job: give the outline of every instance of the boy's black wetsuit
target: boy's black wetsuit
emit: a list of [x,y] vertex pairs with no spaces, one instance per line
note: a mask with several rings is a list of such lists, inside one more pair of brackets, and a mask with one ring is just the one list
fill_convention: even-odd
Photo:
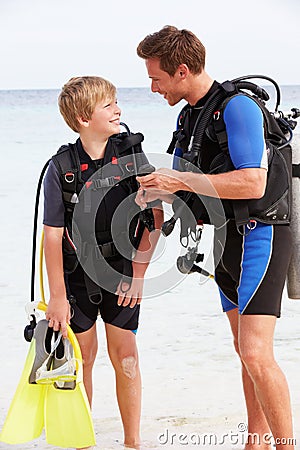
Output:
[[[86,331],[94,324],[99,313],[105,323],[112,324],[121,328],[136,331],[138,326],[139,310],[139,304],[132,308],[117,305],[118,296],[114,294],[123,276],[132,276],[132,263],[120,254],[112,243],[111,224],[114,213],[120,204],[125,201],[138,211],[137,206],[134,202],[134,193],[138,188],[137,183],[129,182],[128,178],[112,186],[104,192],[101,187],[98,191],[91,188],[92,196],[100,199],[95,218],[92,213],[91,216],[84,214],[84,221],[91,220],[95,223],[94,230],[98,246],[103,249],[104,263],[99,263],[96,268],[100,286],[97,291],[97,295],[91,295],[87,288],[87,279],[90,280],[79,261],[75,269],[65,271],[66,288],[72,311],[71,326],[75,333]],[[51,161],[44,182],[44,225],[55,227],[66,227],[66,217],[65,206],[62,196],[62,187],[59,173],[53,161]],[[85,184],[86,189],[89,185],[88,181],[93,174],[99,173],[103,165],[109,163],[111,168],[116,168],[116,174],[119,174],[117,166],[119,162],[114,152],[112,139],[109,139],[105,152],[104,160],[92,160],[83,148],[79,138],[75,144],[79,156],[82,180]],[[128,232],[128,225],[124,216],[124,223],[119,223],[120,231]],[[79,205],[85,208],[85,199],[79,201]],[[105,251],[108,246],[110,254],[106,258]],[[84,242],[81,249],[83,253]],[[93,289],[96,284],[92,282]]]

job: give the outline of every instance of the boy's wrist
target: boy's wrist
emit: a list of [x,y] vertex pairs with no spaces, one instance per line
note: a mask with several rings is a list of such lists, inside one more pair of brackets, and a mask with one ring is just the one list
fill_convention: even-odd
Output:
[[50,300],[53,303],[60,303],[64,301],[68,302],[67,295],[66,296],[66,291],[60,293],[56,292],[50,292],[50,297],[49,302],[50,304]]

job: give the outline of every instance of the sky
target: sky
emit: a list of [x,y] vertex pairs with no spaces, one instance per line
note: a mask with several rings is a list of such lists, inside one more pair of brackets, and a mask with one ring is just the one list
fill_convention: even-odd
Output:
[[279,84],[300,84],[300,0],[253,0],[249,1],[235,0],[129,0],[125,1],[83,0],[0,0],[0,89],[21,89],[60,88],[71,76],[88,75],[98,75],[109,79],[118,87],[148,87],[149,82],[144,63],[136,54],[136,46],[147,34],[157,31],[165,25],[173,25],[193,31],[205,45],[207,53],[206,70],[214,78],[220,81],[247,74],[260,73],[275,78]]

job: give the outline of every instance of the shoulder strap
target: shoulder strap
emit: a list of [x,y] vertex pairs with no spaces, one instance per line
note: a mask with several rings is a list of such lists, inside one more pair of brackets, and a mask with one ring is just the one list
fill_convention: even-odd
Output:
[[[136,151],[140,145],[142,141],[143,143],[144,137],[142,133],[132,133],[128,134],[124,132],[119,134],[112,138],[112,139],[119,154],[120,155],[127,152],[129,149],[133,149],[133,151]],[[138,152],[142,151],[140,150],[138,151]]]
[[187,153],[183,155],[185,159],[198,167],[202,166],[201,165],[201,151],[203,139],[207,128],[211,120],[214,113],[220,106],[225,99],[233,95],[237,92],[237,88],[234,83],[230,81],[226,81],[220,84],[219,84],[217,89],[213,92],[207,100],[205,104],[199,114],[193,130],[189,148]]
[[128,132],[131,134],[125,133],[121,133],[112,138],[113,146],[117,158],[124,156],[129,157],[133,156],[131,160],[126,161],[126,171],[130,173],[131,172],[134,177],[134,182],[136,186],[135,176],[143,174],[145,175],[153,171],[154,167],[150,165],[144,153],[143,153],[141,144],[144,139],[143,133],[134,133]]
[[81,180],[80,173],[80,164],[78,152],[76,145],[72,144],[61,146],[57,153],[57,154],[52,157],[52,160],[56,167],[59,173],[62,186],[62,191],[64,203],[67,211],[71,212],[74,208],[75,204],[78,203],[78,196],[79,184]]
[[222,103],[216,110],[213,114],[212,123],[216,138],[220,148],[225,154],[229,154],[228,142],[228,138],[223,115],[225,107],[228,102],[233,96],[231,96],[226,99]]
[[177,120],[177,124],[176,129],[173,133],[172,139],[170,143],[166,152],[166,153],[171,154],[173,154],[175,149],[176,143],[178,141],[180,142],[181,139],[183,123],[185,122],[186,114],[190,107],[187,103],[182,109],[179,114]]

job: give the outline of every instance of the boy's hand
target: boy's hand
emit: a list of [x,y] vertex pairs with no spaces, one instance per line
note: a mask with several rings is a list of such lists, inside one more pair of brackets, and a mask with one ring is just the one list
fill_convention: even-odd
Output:
[[142,278],[132,278],[131,284],[130,286],[128,282],[121,280],[115,294],[119,296],[118,301],[118,305],[125,307],[129,305],[131,309],[136,305],[141,303],[142,299],[144,279]]
[[145,191],[141,188],[139,188],[139,189],[136,196],[135,201],[139,207],[143,210],[147,208],[147,203],[145,197]]
[[163,201],[170,204],[173,203],[175,196],[172,194],[167,193],[164,191],[156,189],[152,189],[152,188],[146,191],[146,190],[141,187],[140,187],[137,193],[135,200],[136,204],[143,210],[147,208],[147,204],[157,200]]
[[46,313],[46,318],[49,322],[49,327],[52,327],[54,331],[61,331],[63,337],[66,338],[67,336],[67,324],[69,324],[71,315],[70,312],[70,304],[66,298],[62,298],[52,299],[50,298],[48,306]]

